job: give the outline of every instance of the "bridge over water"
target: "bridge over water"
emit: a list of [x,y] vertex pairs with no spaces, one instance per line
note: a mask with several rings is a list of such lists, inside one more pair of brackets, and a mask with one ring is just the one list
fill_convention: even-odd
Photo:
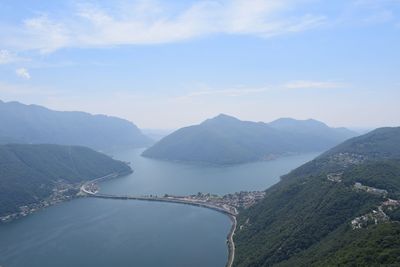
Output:
[[175,203],[195,206],[207,208],[215,210],[219,212],[221,212],[228,215],[235,216],[237,215],[237,212],[226,209],[206,202],[194,201],[186,198],[170,197],[143,196],[143,197],[139,196],[119,195],[115,195],[99,193],[95,193],[93,194],[89,194],[89,196],[97,198],[111,199],[130,200],[151,201],[156,202],[160,202]]
[[81,186],[80,191],[85,195],[89,197],[108,199],[131,200],[160,202],[173,203],[195,206],[206,208],[214,210],[222,213],[226,215],[231,219],[232,223],[231,228],[227,237],[228,248],[229,252],[228,257],[227,267],[231,267],[233,263],[234,259],[235,246],[234,243],[233,236],[236,229],[237,225],[236,217],[238,213],[236,208],[228,206],[218,206],[214,204],[204,201],[196,200],[185,197],[181,197],[167,196],[163,197],[153,196],[140,196],[118,195],[100,193],[97,191],[93,191],[87,188],[88,185],[93,185],[104,180],[117,177],[119,175],[114,173],[109,175],[104,176],[86,183]]

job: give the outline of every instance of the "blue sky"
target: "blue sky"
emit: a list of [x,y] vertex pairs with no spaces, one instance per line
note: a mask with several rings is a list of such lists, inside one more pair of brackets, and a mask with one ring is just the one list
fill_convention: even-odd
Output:
[[0,5],[0,99],[6,101],[16,100],[29,104],[38,104],[60,110],[76,110],[113,115],[128,119],[144,128],[175,128],[196,123],[220,113],[227,113],[246,120],[269,121],[281,117],[292,117],[300,119],[315,118],[333,126],[371,127],[400,125],[400,0],[348,0],[344,1],[292,0],[273,1],[269,0],[139,1],[77,1],[1,0]]

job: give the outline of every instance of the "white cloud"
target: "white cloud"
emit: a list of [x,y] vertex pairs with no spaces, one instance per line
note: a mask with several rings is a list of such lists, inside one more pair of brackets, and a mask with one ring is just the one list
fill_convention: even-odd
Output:
[[292,81],[285,84],[284,87],[290,89],[329,89],[342,88],[346,85],[345,84],[336,82],[316,81],[300,80],[296,81]]
[[21,77],[22,78],[27,80],[31,79],[31,76],[29,72],[26,68],[18,68],[16,71],[17,76]]
[[24,37],[28,39],[32,43],[26,44],[34,49],[38,49],[45,53],[54,51],[61,47],[65,47],[69,44],[71,31],[61,23],[54,21],[50,20],[47,16],[41,16],[34,18],[28,19],[24,21]]
[[157,1],[136,1],[130,6],[120,6],[113,9],[87,4],[79,4],[72,12],[68,11],[65,17],[59,16],[55,18],[45,15],[24,20],[23,26],[13,30],[4,31],[0,36],[0,41],[7,44],[16,46],[20,49],[39,50],[44,53],[48,53],[64,47],[97,47],[130,44],[155,44],[181,41],[213,34],[231,34],[254,35],[266,38],[273,36],[304,31],[318,26],[326,20],[324,16],[309,14],[291,15],[290,10],[298,4],[299,0],[282,0],[278,1],[266,0],[209,0],[205,1],[198,1],[180,11],[170,12],[173,8]]
[[19,58],[14,54],[8,50],[4,49],[1,49],[0,52],[0,65],[3,64],[7,64],[15,62],[19,60]]

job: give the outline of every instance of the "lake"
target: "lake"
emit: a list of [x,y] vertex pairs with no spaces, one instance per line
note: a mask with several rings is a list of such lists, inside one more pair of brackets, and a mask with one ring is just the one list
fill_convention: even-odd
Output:
[[[213,210],[185,205],[122,200],[83,198],[56,205],[11,223],[0,226],[0,267],[79,266],[201,266],[225,266],[228,253],[226,243],[226,239],[231,223],[228,217]],[[177,163],[144,158],[140,156],[141,150],[131,150],[115,154],[114,158],[130,162],[134,172],[130,175],[107,181],[101,184],[101,191],[105,193],[138,195],[151,194],[162,195],[166,193],[183,195],[204,192],[223,194],[245,190],[263,190],[278,182],[280,176],[316,157],[319,153],[311,153],[285,157],[270,161],[219,167],[215,166]]]

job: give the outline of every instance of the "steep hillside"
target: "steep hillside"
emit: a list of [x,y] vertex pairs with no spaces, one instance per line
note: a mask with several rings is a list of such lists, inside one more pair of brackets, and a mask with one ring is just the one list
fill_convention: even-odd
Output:
[[347,130],[330,128],[322,123],[314,121],[310,125],[309,121],[299,121],[286,119],[277,121],[270,124],[259,122],[241,121],[235,118],[223,114],[211,119],[207,120],[199,125],[192,126],[180,129],[164,138],[144,152],[143,156],[168,160],[199,162],[218,164],[234,164],[274,158],[286,154],[308,152],[323,151],[356,134]]
[[0,144],[11,143],[44,144],[80,145],[90,147],[97,150],[111,150],[125,148],[143,147],[150,144],[151,140],[140,132],[138,128],[130,122],[119,118],[102,115],[93,115],[82,112],[65,112],[55,111],[36,105],[26,105],[16,102],[4,102],[0,101]]
[[65,191],[71,190],[71,194],[76,194],[76,187],[74,186],[83,181],[93,179],[107,175],[111,173],[124,174],[131,172],[130,167],[124,163],[113,159],[105,155],[84,147],[52,145],[0,145],[0,217],[4,215],[20,211],[20,207],[37,203],[55,194]]
[[249,209],[241,211],[238,220],[238,228],[235,236],[236,248],[235,266],[394,266],[400,263],[400,223],[400,132],[400,128],[381,128],[365,135],[351,139],[334,148],[283,177],[279,183],[267,190],[265,199]]

